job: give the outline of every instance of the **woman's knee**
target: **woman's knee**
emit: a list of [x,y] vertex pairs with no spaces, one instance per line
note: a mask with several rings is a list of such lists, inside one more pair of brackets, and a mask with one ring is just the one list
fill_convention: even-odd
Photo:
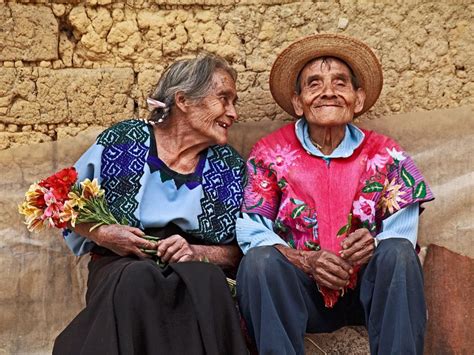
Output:
[[157,266],[150,262],[145,260],[136,260],[125,266],[120,277],[120,280],[117,286],[117,290],[119,293],[121,289],[127,290],[146,291],[152,291],[157,280],[157,274],[160,270],[157,270]]

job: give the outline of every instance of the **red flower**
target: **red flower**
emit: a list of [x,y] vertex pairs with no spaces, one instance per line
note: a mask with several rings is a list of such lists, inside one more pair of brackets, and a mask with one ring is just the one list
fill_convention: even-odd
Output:
[[66,168],[43,180],[39,182],[39,185],[48,189],[52,191],[54,196],[57,200],[62,201],[66,200],[70,191],[72,186],[76,183],[77,179],[77,173],[74,167],[69,167],[71,168]]
[[252,176],[251,181],[252,190],[257,196],[262,197],[265,201],[269,201],[273,198],[276,191],[278,187],[275,181],[274,176],[270,173],[266,174],[256,174]]

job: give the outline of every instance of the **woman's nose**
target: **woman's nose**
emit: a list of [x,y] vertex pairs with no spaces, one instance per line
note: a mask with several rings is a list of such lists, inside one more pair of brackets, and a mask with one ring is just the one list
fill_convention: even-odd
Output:
[[226,115],[232,119],[233,121],[237,121],[239,117],[236,109],[234,105],[235,104],[229,104],[227,108]]

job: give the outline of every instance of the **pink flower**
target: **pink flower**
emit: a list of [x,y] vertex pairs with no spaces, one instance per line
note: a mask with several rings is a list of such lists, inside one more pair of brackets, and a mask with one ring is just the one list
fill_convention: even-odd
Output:
[[272,168],[282,174],[286,173],[289,168],[294,165],[294,161],[299,158],[298,150],[291,150],[291,145],[287,145],[282,148],[278,143],[274,149],[268,149],[262,152],[265,156],[264,160],[267,165],[271,165],[271,169]]
[[356,217],[357,215],[361,221],[368,221],[369,223],[373,223],[375,218],[375,202],[371,200],[365,199],[364,197],[360,196],[358,201],[354,201],[353,204],[353,213]]
[[377,170],[377,168],[383,168],[389,160],[391,158],[387,155],[385,155],[375,154],[373,158],[367,160],[367,166],[366,171],[370,171],[374,174]]

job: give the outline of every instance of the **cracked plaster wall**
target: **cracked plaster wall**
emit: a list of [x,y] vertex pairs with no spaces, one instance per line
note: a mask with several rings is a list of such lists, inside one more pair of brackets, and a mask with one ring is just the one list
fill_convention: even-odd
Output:
[[295,39],[317,32],[337,32],[357,37],[372,47],[382,62],[385,78],[385,85],[379,101],[365,117],[372,118],[388,114],[462,106],[474,104],[474,41],[474,3],[470,1],[427,2],[421,1],[327,1],[323,2],[272,0],[149,0],[112,1],[108,0],[64,1],[0,1],[0,149],[30,142],[42,142],[76,134],[91,125],[105,126],[130,117],[146,116],[145,99],[165,67],[177,58],[195,54],[200,50],[215,52],[225,57],[238,70],[239,111],[242,120],[281,119],[289,118],[274,104],[268,89],[268,76],[270,67],[277,54]]

